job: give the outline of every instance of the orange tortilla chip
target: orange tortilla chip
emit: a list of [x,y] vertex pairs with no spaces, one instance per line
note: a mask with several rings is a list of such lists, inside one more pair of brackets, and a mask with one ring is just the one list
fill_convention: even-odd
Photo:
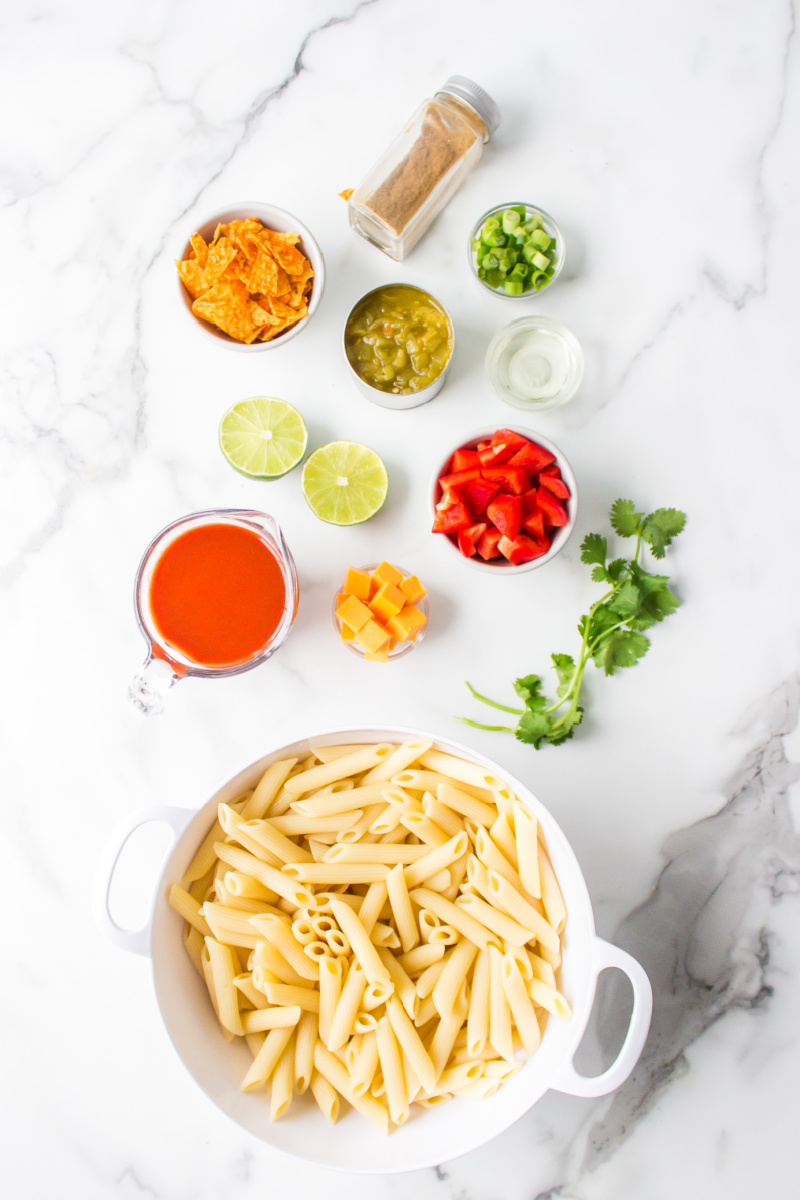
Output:
[[176,265],[183,283],[194,301],[204,292],[204,270],[197,259],[189,259],[182,261],[176,261]]
[[342,191],[338,193],[339,197],[348,202],[354,192],[354,188],[347,188]]
[[175,261],[180,277],[193,299],[192,311],[198,318],[206,320],[234,339],[250,344],[257,336],[263,342],[277,337],[308,314],[308,298],[314,274],[310,261],[296,248],[301,239],[297,232],[278,232],[267,228],[255,217],[218,225],[209,244],[196,232],[190,240],[192,249],[184,261]]
[[255,337],[256,329],[251,318],[248,306],[248,291],[239,279],[221,281],[194,302],[192,309],[194,314],[206,320],[237,340],[249,342]]

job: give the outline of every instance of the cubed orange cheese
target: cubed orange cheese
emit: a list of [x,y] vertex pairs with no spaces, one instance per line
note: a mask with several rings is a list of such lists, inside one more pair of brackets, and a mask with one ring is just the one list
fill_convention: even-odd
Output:
[[352,567],[348,567],[346,573],[343,586],[344,592],[353,595],[362,601],[366,601],[370,598],[371,582],[371,577],[369,573],[356,569]]
[[361,601],[351,594],[343,603],[338,606],[336,612],[337,618],[357,632],[367,624],[372,618],[372,613]]
[[400,613],[387,621],[387,628],[392,636],[403,642],[409,640],[425,623],[426,619],[422,611],[413,605],[406,605]]
[[341,592],[337,594],[337,610],[348,599],[349,593],[345,592]]
[[375,653],[388,643],[390,635],[385,627],[379,622],[372,619],[356,632],[354,640],[370,653]]
[[370,577],[370,585],[369,600],[373,599],[382,586],[381,581],[374,577],[374,575]]
[[406,599],[410,604],[414,604],[420,599],[424,597],[427,593],[425,589],[416,575],[411,575],[402,580],[400,587]]
[[355,631],[350,626],[345,623],[341,623],[340,631],[341,641],[348,642],[354,640],[355,636]]
[[400,588],[391,583],[383,583],[376,594],[369,602],[368,607],[380,618],[385,620],[398,614],[404,606],[406,598]]
[[384,560],[373,572],[373,576],[383,583],[385,582],[394,584],[398,586],[403,582],[403,574],[396,567]]
[[391,646],[391,639],[381,648],[375,652],[366,651],[364,656],[366,661],[375,662],[387,662],[389,653]]

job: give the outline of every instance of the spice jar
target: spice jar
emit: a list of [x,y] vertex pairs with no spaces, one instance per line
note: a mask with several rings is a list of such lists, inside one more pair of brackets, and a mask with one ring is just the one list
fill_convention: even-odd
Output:
[[352,227],[394,260],[400,261],[408,254],[456,190],[467,173],[479,160],[484,146],[500,124],[500,112],[494,101],[482,88],[466,77],[456,75],[450,77],[434,97],[423,102],[404,129],[386,151],[349,199],[349,219]]

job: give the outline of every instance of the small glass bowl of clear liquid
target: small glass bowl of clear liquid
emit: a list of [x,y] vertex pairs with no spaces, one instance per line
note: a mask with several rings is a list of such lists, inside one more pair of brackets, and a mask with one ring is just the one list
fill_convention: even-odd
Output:
[[584,360],[580,344],[572,332],[560,323],[546,316],[526,316],[515,320],[498,332],[490,343],[486,357],[487,375],[494,389],[503,400],[517,408],[532,411],[542,411],[563,405],[575,395],[583,376]]

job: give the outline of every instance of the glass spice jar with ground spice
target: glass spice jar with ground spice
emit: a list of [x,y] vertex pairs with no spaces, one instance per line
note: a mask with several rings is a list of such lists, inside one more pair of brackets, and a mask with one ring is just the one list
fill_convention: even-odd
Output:
[[450,77],[434,97],[423,102],[404,129],[371,170],[349,199],[349,217],[351,226],[391,258],[399,262],[407,255],[454,193],[467,173],[479,160],[484,146],[500,124],[500,110],[487,92],[465,76]]

